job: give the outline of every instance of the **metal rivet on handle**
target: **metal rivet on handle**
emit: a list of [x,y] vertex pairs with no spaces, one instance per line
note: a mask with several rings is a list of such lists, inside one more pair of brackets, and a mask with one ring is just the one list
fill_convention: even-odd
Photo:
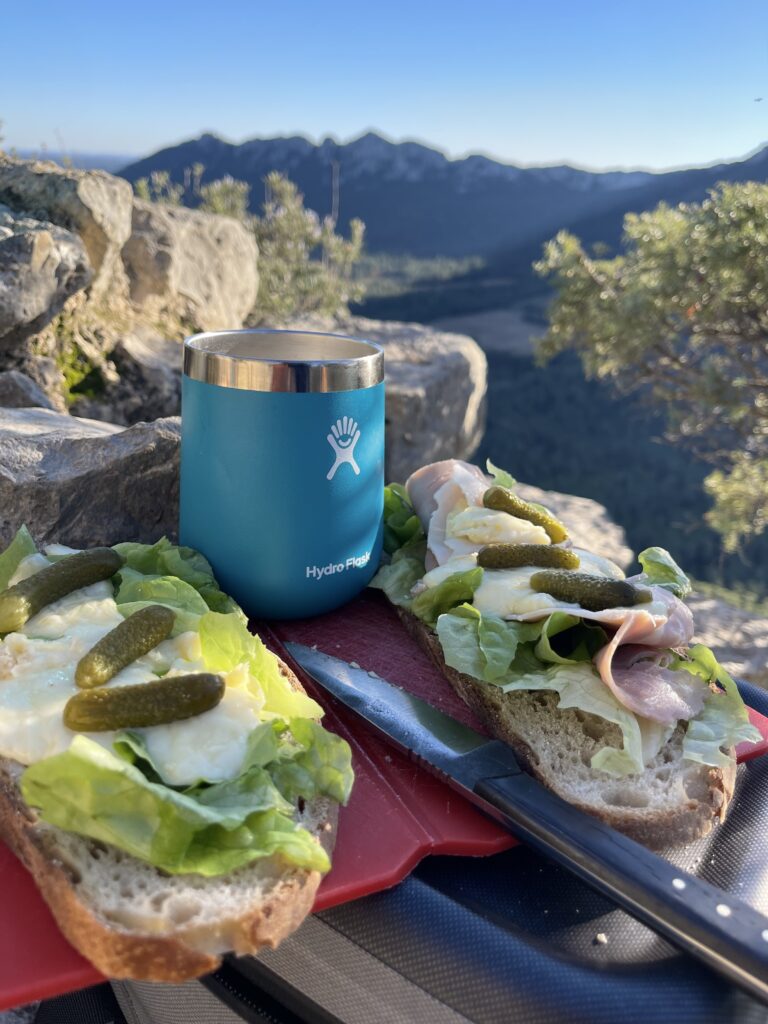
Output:
[[718,904],[716,908],[718,914],[723,917],[729,917],[731,914],[731,909],[728,905],[724,904]]
[[672,884],[674,888],[680,891],[684,890],[686,887],[686,883],[683,879],[679,878],[673,878]]

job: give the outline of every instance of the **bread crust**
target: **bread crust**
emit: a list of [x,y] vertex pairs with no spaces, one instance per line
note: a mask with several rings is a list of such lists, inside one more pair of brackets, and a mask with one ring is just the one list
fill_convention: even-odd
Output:
[[408,632],[429,656],[451,686],[484,724],[493,736],[509,744],[525,769],[546,786],[584,812],[592,815],[647,846],[656,849],[672,845],[687,843],[708,834],[716,823],[723,819],[733,795],[736,777],[736,763],[724,769],[701,765],[697,773],[700,782],[696,794],[673,810],[663,811],[604,806],[574,800],[572,793],[564,793],[558,783],[557,775],[545,772],[535,751],[515,730],[515,701],[525,695],[520,693],[504,693],[498,688],[481,682],[446,665],[442,649],[437,634],[407,610],[398,607],[398,613]]
[[[77,871],[56,856],[50,826],[44,826],[22,798],[16,779],[20,766],[6,760],[0,767],[0,835],[29,870],[63,933],[73,946],[101,972],[109,978],[173,982],[183,982],[215,970],[221,964],[221,954],[206,951],[195,945],[195,938],[181,925],[171,934],[144,934],[106,920],[88,906],[79,896]],[[263,948],[273,948],[298,927],[311,910],[321,878],[320,872],[292,869],[271,890],[266,900],[244,909],[239,918],[227,921],[227,932],[234,953],[255,955]],[[309,806],[307,811],[314,824],[312,830],[328,853],[332,851],[336,838],[337,806],[324,800]],[[281,671],[295,689],[303,690],[295,674],[281,661]],[[276,875],[284,871],[276,857],[258,863]]]

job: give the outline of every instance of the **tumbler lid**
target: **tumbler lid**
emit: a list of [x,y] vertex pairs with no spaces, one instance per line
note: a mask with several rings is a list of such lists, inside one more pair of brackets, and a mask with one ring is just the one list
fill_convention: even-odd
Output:
[[201,333],[187,338],[184,343],[184,374],[189,378],[228,388],[267,392],[335,392],[368,388],[379,384],[384,378],[384,359],[382,347],[374,342],[335,334],[294,330],[253,329]]

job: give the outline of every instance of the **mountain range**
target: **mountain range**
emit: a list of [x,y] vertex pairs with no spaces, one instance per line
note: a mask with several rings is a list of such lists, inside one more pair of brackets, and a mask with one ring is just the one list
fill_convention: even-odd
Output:
[[602,241],[615,246],[625,212],[648,210],[662,200],[672,203],[701,200],[718,181],[768,180],[768,146],[744,160],[665,172],[633,171],[594,172],[568,166],[520,167],[477,154],[454,160],[439,150],[414,142],[392,142],[371,131],[345,144],[326,137],[319,145],[301,136],[251,140],[236,145],[209,133],[160,151],[125,166],[118,172],[132,182],[155,171],[168,171],[173,181],[184,182],[185,170],[200,162],[205,167],[203,182],[230,175],[251,185],[251,209],[257,213],[263,199],[263,178],[274,169],[290,177],[304,194],[307,205],[323,215],[331,212],[336,191],[340,227],[355,216],[365,221],[367,251],[418,256],[483,256],[501,269],[511,261],[517,265],[523,253],[537,255],[543,242],[561,227],[573,230],[587,242]]

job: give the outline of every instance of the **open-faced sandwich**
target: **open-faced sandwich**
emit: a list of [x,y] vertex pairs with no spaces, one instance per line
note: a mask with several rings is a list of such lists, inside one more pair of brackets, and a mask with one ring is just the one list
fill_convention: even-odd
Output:
[[450,460],[422,467],[403,486],[388,486],[385,496],[385,549],[391,558],[372,581],[397,605],[403,620],[455,689],[497,737],[511,744],[529,771],[563,798],[650,846],[689,841],[707,833],[725,813],[735,788],[735,744],[759,739],[735,684],[706,647],[691,643],[695,625],[685,601],[691,583],[666,550],[651,547],[638,556],[642,571],[629,578],[610,560],[572,545],[566,527],[541,506],[523,501],[515,492],[515,480],[489,463],[488,474],[465,462]]
[[251,953],[278,943],[307,916],[335,839],[336,805],[347,801],[352,781],[349,746],[320,726],[321,708],[305,694],[292,672],[247,629],[244,613],[218,588],[209,564],[199,553],[162,540],[152,546],[130,543],[78,552],[54,544],[40,553],[23,527],[0,559],[0,834],[29,868],[66,937],[108,977],[180,981],[215,969],[223,952]]

